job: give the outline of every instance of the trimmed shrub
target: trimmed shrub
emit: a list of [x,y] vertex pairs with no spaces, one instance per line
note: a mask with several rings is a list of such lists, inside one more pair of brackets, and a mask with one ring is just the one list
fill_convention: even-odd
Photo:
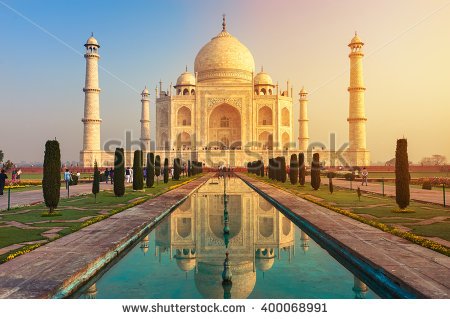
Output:
[[144,188],[143,183],[143,170],[142,166],[143,158],[143,152],[140,150],[135,150],[134,152],[133,167],[133,190],[141,190]]
[[61,174],[60,170],[61,166],[61,162],[59,142],[55,140],[48,140],[45,145],[45,151],[43,169],[43,178],[42,183],[43,193],[45,204],[49,209],[49,214],[53,214],[58,205],[60,197],[61,178]]
[[258,174],[262,177],[266,176],[265,175],[265,171],[264,162],[262,161],[260,161],[260,174]]
[[169,179],[169,162],[168,158],[165,158],[164,163],[164,175],[163,173],[164,179],[164,183],[168,183]]
[[328,183],[330,194],[332,194],[334,190],[333,183],[333,178],[337,175],[333,172],[329,172],[328,171],[327,176],[329,180],[329,183]]
[[122,148],[116,148],[115,152],[114,169],[114,193],[116,197],[120,197],[124,195],[125,193],[125,166],[124,149]]
[[174,180],[178,180],[180,179],[181,171],[181,162],[180,158],[175,158],[174,161],[174,174],[173,178]]
[[70,186],[77,185],[78,185],[78,180],[79,182],[78,176],[76,174],[72,174],[71,172],[71,181],[70,179],[69,184]]
[[281,157],[280,158],[280,163],[281,167],[280,172],[280,181],[283,183],[285,183],[287,179],[286,162],[285,157],[283,156]]
[[305,158],[304,153],[299,153],[298,157],[298,161],[299,169],[298,167],[299,178],[299,182],[301,186],[304,186],[305,184],[306,178],[305,180],[306,175],[306,171]]
[[407,139],[397,139],[396,155],[395,172],[396,194],[396,201],[400,209],[405,209],[409,205],[410,199],[410,191],[409,186],[410,180],[409,165],[408,161],[407,144]]
[[346,173],[344,176],[345,180],[349,181],[353,181],[355,180],[355,176],[354,172],[352,173]]
[[296,154],[292,154],[290,160],[290,168],[289,175],[291,184],[293,185],[297,184],[298,180],[298,174],[299,176],[298,167],[299,169],[298,164],[297,156]]
[[422,188],[422,189],[431,190],[432,190],[432,185],[431,181],[425,181],[424,183],[423,181]]
[[189,160],[188,159],[187,170],[188,177],[191,177],[192,173],[191,166],[191,161]]
[[154,183],[155,172],[154,153],[147,153],[147,161],[146,166],[147,174],[146,183],[146,187],[149,188],[153,187]]
[[92,194],[93,192],[95,199],[95,203],[96,201],[96,197],[100,190],[100,171],[98,170],[97,161],[95,161],[94,166],[94,172],[92,188]]
[[160,156],[158,155],[156,155],[155,160],[155,175],[157,178],[157,184],[159,181],[159,177],[161,174],[161,163]]
[[320,187],[321,182],[320,171],[320,162],[319,153],[314,153],[313,156],[313,160],[311,164],[311,185],[314,190],[318,190]]

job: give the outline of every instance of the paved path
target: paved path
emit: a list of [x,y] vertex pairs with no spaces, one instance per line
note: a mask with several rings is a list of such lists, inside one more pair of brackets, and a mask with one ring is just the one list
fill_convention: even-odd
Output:
[[[410,198],[417,201],[433,203],[443,205],[443,194],[442,189],[438,190],[435,189],[431,190],[425,190],[418,188],[410,187]],[[355,181],[352,184],[353,189],[355,189],[359,186],[362,191],[372,192],[373,193],[382,194],[382,183],[368,183],[368,186],[361,186],[361,182]],[[345,180],[337,179],[333,179],[333,185],[346,188],[350,188],[350,182]],[[395,186],[385,184],[384,189],[385,195],[390,196],[395,196]],[[450,206],[450,190],[446,192],[446,206]],[[323,182],[327,184],[328,180],[324,177]]]
[[292,194],[251,178],[243,174],[238,174],[241,178],[252,184],[266,194],[289,209],[295,214],[306,220],[321,232],[329,236],[344,249],[348,249],[352,254],[357,256],[385,274],[406,289],[412,290],[426,298],[450,298],[450,258],[446,256],[422,247],[411,242],[362,223],[330,210],[307,201]]
[[130,246],[143,234],[156,224],[162,214],[178,203],[182,199],[191,193],[209,179],[210,175],[208,174],[187,184],[165,193],[142,204],[129,209],[45,245],[31,252],[16,258],[0,266],[0,298],[44,298],[63,297],[77,289],[103,266],[116,257],[118,253]]
[[[17,192],[11,192],[11,208],[18,206],[28,205],[42,202],[44,201],[42,189],[38,189],[40,190],[36,190]],[[92,189],[92,183],[81,183],[77,185],[70,186],[70,196],[79,195],[85,193],[91,193]],[[0,196],[0,210],[4,210],[7,209],[7,190],[5,190],[4,195]],[[100,183],[100,189],[103,190],[108,189],[112,189],[112,184]],[[67,198],[67,190],[63,186],[60,194],[61,198]]]

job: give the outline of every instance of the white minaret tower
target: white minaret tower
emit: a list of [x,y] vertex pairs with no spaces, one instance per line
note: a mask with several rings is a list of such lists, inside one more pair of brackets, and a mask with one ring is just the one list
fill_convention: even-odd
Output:
[[86,60],[86,69],[85,86],[82,90],[85,92],[84,115],[82,122],[84,123],[83,144],[83,149],[80,157],[82,166],[93,166],[95,159],[100,167],[102,165],[101,160],[100,131],[100,125],[102,120],[100,119],[99,98],[100,90],[98,76],[98,61],[100,57],[98,53],[98,50],[100,46],[92,34],[84,46],[86,47],[86,52],[84,56]]
[[150,150],[150,116],[149,109],[150,105],[149,94],[147,87],[145,87],[141,94],[142,98],[141,99],[142,104],[141,121],[140,119],[141,125],[141,135],[140,139],[143,147],[143,151],[145,152],[149,152]]
[[365,115],[365,89],[363,78],[363,71],[362,60],[364,56],[362,49],[364,44],[355,31],[355,35],[348,46],[350,47],[351,51],[349,55],[350,61],[350,86],[348,87],[349,97],[349,115],[348,119],[349,125],[349,147],[348,151],[349,155],[350,165],[364,166],[369,165],[369,154],[366,147],[366,123],[367,119]]
[[308,100],[307,97],[307,92],[303,87],[299,93],[300,97],[299,104],[300,102],[299,121],[299,150],[302,151],[306,152],[308,148],[309,144],[309,133],[307,107]]

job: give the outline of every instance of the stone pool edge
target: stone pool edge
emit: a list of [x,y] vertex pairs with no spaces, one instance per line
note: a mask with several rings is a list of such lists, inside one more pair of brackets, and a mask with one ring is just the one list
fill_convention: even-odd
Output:
[[[358,274],[362,274],[362,280],[368,279],[379,286],[386,286],[393,298],[449,298],[448,288],[433,294],[421,291],[416,285],[412,285],[411,282],[406,281],[390,271],[386,269],[374,258],[354,249],[335,237],[334,234],[323,229],[318,224],[311,221],[295,212],[290,208],[265,192],[256,186],[259,182],[268,187],[272,186],[241,174],[237,174],[239,178],[260,195],[278,209],[287,215],[296,224],[300,227],[305,229],[317,243],[328,251],[334,257],[340,262],[346,263],[346,267],[350,266],[352,270],[356,270]],[[290,193],[274,188],[275,191],[283,192],[298,199],[301,199]],[[305,206],[315,205],[305,201]],[[320,211],[327,209],[317,206]],[[440,255],[432,251],[429,252]],[[427,248],[417,247],[423,249]]]

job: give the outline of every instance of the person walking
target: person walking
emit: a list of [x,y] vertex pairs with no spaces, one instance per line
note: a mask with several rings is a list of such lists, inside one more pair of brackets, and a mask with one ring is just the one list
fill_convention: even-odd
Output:
[[174,176],[174,167],[171,167],[170,172],[172,180],[173,180]]
[[114,170],[111,168],[110,167],[109,173],[110,181],[111,179],[111,184],[115,183],[114,182]]
[[19,168],[16,173],[16,178],[17,182],[20,182],[21,174],[22,174],[22,170]]
[[9,177],[5,174],[5,170],[3,169],[1,169],[0,178],[0,195],[3,195],[4,189],[6,182],[6,181],[8,178]]
[[69,184],[71,179],[71,175],[68,168],[67,170],[66,168],[66,170],[64,174],[64,179],[66,187],[66,191],[69,187]]
[[365,166],[362,171],[362,184],[361,184],[363,187],[365,182],[365,186],[368,186],[367,179],[368,181],[368,172]]
[[126,183],[130,183],[130,169],[128,166],[125,172],[126,179]]
[[106,168],[104,173],[105,179],[106,184],[108,184],[109,177],[110,173],[108,169],[109,168]]
[[130,183],[133,183],[134,176],[133,175],[133,168],[130,168]]

